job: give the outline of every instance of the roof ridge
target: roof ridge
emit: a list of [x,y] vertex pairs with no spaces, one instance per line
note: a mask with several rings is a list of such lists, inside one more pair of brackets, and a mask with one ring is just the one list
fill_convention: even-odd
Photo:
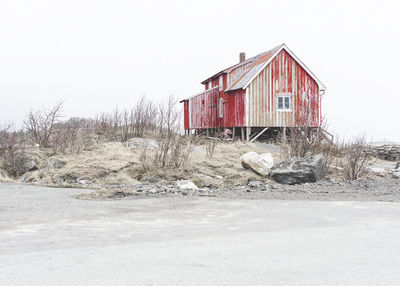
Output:
[[[260,64],[267,61],[272,55],[276,53],[276,51],[280,49],[284,44],[279,45],[267,51],[256,56],[258,58],[252,62],[250,66],[241,73],[228,87],[225,91],[228,91],[241,80],[255,67]],[[268,54],[268,57],[264,57],[267,56]]]
[[246,64],[254,62],[259,57],[266,54],[275,49],[285,44],[280,44],[282,45],[275,46],[275,47],[271,49],[254,56],[242,62],[240,62],[236,64],[224,69],[201,82],[203,84],[210,79],[215,77],[223,73],[228,73],[232,71],[232,70],[242,66]]

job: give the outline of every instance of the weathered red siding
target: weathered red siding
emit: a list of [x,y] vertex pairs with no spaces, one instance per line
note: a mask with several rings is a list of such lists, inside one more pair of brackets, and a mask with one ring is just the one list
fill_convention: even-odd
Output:
[[189,101],[187,100],[188,101],[184,101],[184,128],[185,130],[189,129]]
[[219,92],[218,88],[213,88],[202,93],[196,96],[189,99],[189,111],[190,115],[189,122],[189,128],[192,129],[213,128],[217,128],[217,101]]
[[[267,127],[302,126],[306,123],[311,126],[319,126],[320,122],[320,109],[319,88],[317,82],[283,49],[249,85],[247,89],[248,104],[246,108],[247,126]],[[277,104],[277,94],[286,93],[291,95],[291,111],[278,111]],[[306,112],[305,107],[307,102],[309,102],[308,106],[311,107],[311,112]],[[311,117],[305,118],[306,113]]]
[[241,89],[227,93],[224,93],[223,98],[224,98],[223,111],[223,117],[221,121],[221,127],[234,127],[245,126],[245,90]]

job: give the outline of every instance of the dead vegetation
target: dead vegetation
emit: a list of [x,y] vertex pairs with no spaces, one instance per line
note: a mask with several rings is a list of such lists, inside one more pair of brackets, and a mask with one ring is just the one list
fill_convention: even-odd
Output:
[[[199,187],[207,186],[226,187],[245,184],[250,180],[264,180],[253,173],[242,168],[239,158],[244,154],[251,151],[262,153],[269,152],[258,148],[254,145],[235,142],[224,143],[222,139],[212,139],[204,137],[189,137],[180,135],[181,117],[176,100],[171,96],[165,104],[156,105],[142,96],[131,108],[120,110],[116,108],[113,112],[100,114],[95,119],[73,118],[62,122],[62,102],[51,108],[28,112],[24,125],[25,129],[18,132],[9,127],[1,128],[0,133],[0,179],[5,181],[5,176],[13,177],[25,182],[59,185],[73,184],[100,188],[105,185],[132,185],[139,181],[173,183],[177,180],[186,179],[192,180]],[[320,153],[324,155],[328,175],[338,178],[354,180],[367,175],[368,169],[371,159],[370,153],[364,151],[367,146],[364,136],[347,143],[334,143],[328,138],[322,128],[302,126],[287,128],[280,136],[280,152],[272,152],[275,162],[288,157],[305,157]],[[60,159],[60,164],[50,163]],[[31,168],[28,163],[36,165]]]
[[25,151],[26,147],[26,141],[24,135],[18,132],[12,130],[11,126],[7,126],[0,129],[0,155],[2,167],[6,172],[8,176],[15,177],[22,175],[26,171],[25,166],[27,160],[27,156]]
[[325,171],[348,180],[355,180],[367,175],[371,162],[372,157],[367,149],[368,145],[364,136],[359,136],[347,142],[340,142],[338,138],[334,141],[325,130],[327,129],[327,123],[325,118],[322,118],[318,128],[316,122],[316,115],[312,103],[304,99],[301,113],[299,116],[300,126],[284,128],[278,137],[281,147],[281,153],[284,158],[299,157],[306,157],[321,153],[324,157],[324,165]]

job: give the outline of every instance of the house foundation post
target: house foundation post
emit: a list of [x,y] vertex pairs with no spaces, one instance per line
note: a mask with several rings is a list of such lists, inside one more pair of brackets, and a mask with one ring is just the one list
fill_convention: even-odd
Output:
[[250,139],[251,129],[251,127],[246,127],[246,142],[248,143]]
[[243,143],[245,139],[244,138],[244,127],[241,127],[241,140]]

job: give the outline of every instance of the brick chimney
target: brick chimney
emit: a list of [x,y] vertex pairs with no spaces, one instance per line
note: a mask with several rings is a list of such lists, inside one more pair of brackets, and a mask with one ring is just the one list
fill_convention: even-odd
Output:
[[243,53],[242,51],[239,55],[240,63],[244,62],[246,58],[245,55],[244,51]]

